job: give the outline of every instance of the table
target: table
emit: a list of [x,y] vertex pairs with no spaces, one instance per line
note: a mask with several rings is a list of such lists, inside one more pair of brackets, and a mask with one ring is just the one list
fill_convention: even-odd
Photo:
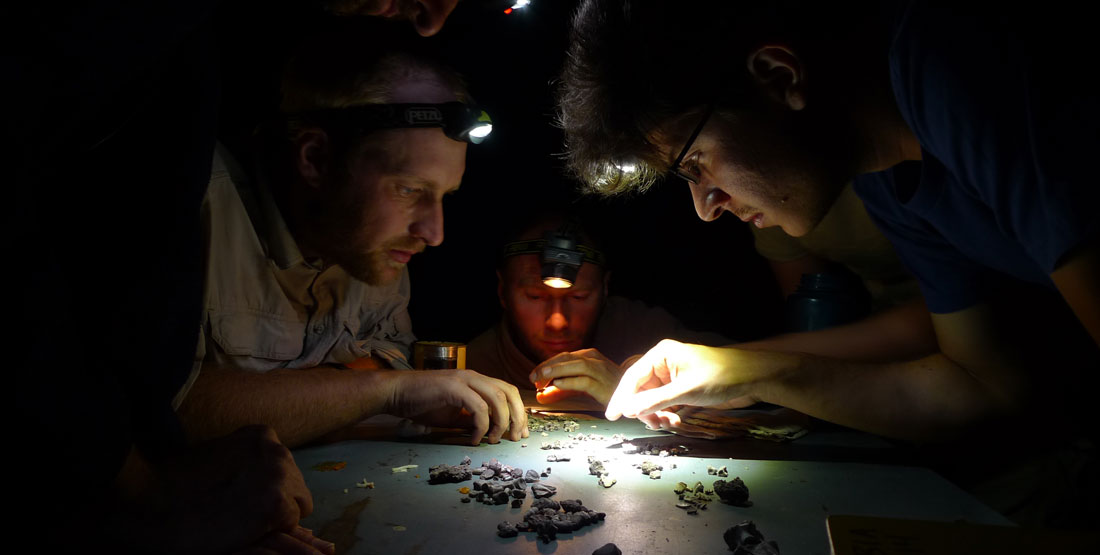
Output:
[[[439,434],[407,440],[348,441],[296,450],[294,456],[314,497],[315,511],[301,523],[338,546],[339,553],[361,554],[500,553],[588,553],[611,541],[626,553],[729,553],[721,535],[729,526],[751,519],[768,539],[777,541],[783,555],[829,554],[825,517],[835,513],[1007,525],[1012,523],[929,469],[883,462],[889,449],[873,436],[847,431],[808,435],[788,444],[768,444],[773,453],[826,454],[825,460],[766,460],[789,457],[748,456],[766,442],[755,440],[692,440],[646,429],[640,422],[626,418],[615,422],[580,419],[578,433],[603,435],[607,441],[584,441],[572,449],[543,450],[542,442],[570,441],[571,434],[561,431],[534,433],[524,441],[468,446],[459,434]],[[460,486],[472,487],[472,483],[429,485],[428,468],[441,463],[457,464],[468,455],[476,466],[493,458],[517,468],[553,471],[542,481],[558,488],[553,500],[580,499],[588,508],[608,514],[605,521],[543,543],[530,532],[506,540],[495,535],[499,521],[519,522],[533,500],[529,494],[521,508],[461,502]],[[730,480],[740,476],[748,487],[753,507],[736,507],[716,501],[694,516],[675,506],[678,497],[672,490],[679,480],[691,485],[701,480],[708,489],[718,476],[708,475],[707,466],[727,466]],[[685,445],[690,451],[683,456],[624,455],[615,434],[622,434],[636,444]],[[588,455],[599,456],[619,483],[605,490],[588,471]],[[647,459],[663,466],[662,477],[654,481],[632,466]],[[337,471],[314,470],[314,466],[327,461],[344,461],[347,466]],[[571,456],[570,462],[546,462],[550,454]],[[419,467],[395,474],[391,468],[413,463]],[[374,489],[356,487],[362,479],[374,483]],[[854,453],[848,460],[835,454]]]

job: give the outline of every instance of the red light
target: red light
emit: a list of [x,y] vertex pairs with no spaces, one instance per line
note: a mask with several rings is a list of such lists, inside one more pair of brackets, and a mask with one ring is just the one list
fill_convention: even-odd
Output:
[[512,13],[513,9],[512,8],[508,8],[503,12],[507,15],[511,13]]

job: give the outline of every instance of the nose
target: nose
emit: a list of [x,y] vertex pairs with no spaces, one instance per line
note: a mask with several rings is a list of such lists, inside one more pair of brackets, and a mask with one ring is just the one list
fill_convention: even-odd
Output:
[[568,319],[565,314],[564,303],[559,299],[554,299],[550,304],[550,312],[545,324],[547,328],[553,331],[560,331],[568,328]]
[[420,0],[416,2],[416,12],[412,20],[414,26],[419,35],[426,37],[431,36],[437,33],[443,26],[447,18],[456,6],[458,0]]
[[443,218],[443,207],[441,201],[436,200],[431,202],[430,204],[419,209],[415,218],[409,229],[410,234],[414,237],[422,240],[429,246],[439,246],[442,242],[444,237]]
[[722,213],[724,206],[730,201],[731,197],[721,189],[701,183],[690,183],[689,185],[697,214],[703,221],[708,222],[716,220]]

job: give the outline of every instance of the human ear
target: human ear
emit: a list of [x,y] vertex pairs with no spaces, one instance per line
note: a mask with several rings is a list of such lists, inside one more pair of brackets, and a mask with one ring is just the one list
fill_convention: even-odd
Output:
[[330,153],[328,137],[322,130],[308,130],[301,133],[295,141],[295,164],[302,179],[310,188],[319,189],[323,181],[322,177],[330,165]]
[[790,48],[776,45],[768,45],[757,48],[750,53],[747,60],[748,70],[753,80],[770,99],[792,110],[799,111],[806,107],[805,69],[800,60]]

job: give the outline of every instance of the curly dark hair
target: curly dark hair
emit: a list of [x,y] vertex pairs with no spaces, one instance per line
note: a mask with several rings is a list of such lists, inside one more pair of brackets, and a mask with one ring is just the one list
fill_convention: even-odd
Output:
[[808,21],[804,2],[761,2],[688,0],[673,2],[650,0],[582,0],[573,16],[567,55],[557,88],[558,122],[565,132],[567,167],[593,192],[608,195],[645,190],[668,171],[668,155],[653,141],[659,133],[714,104],[716,118],[751,106],[759,95],[751,87],[745,61],[750,47],[772,37],[781,24],[789,36],[793,20]]

